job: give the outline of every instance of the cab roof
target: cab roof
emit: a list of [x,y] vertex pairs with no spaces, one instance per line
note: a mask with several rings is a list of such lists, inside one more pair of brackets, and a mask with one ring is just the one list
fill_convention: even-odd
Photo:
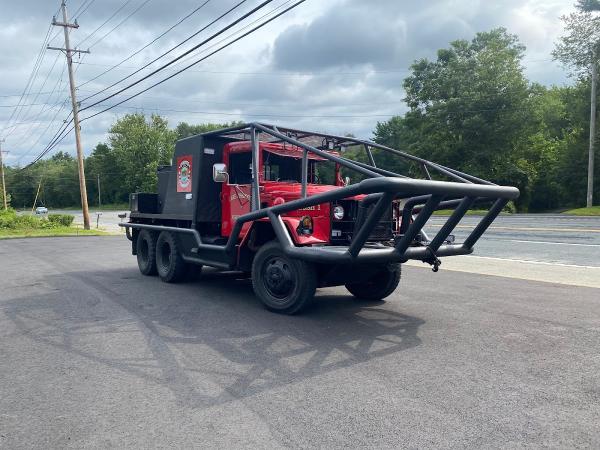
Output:
[[[295,145],[278,143],[260,142],[260,149],[280,156],[293,158],[296,159],[301,159],[303,154],[303,149]],[[231,153],[240,153],[249,152],[251,149],[251,141],[240,141],[226,144],[224,149],[229,151]],[[309,152],[308,156],[310,160],[326,161],[327,159],[313,153]],[[327,153],[339,157],[340,153],[336,151],[327,150]]]

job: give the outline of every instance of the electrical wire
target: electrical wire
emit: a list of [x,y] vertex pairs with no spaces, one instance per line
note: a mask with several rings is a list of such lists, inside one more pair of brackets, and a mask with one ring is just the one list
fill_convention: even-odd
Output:
[[[133,95],[125,99],[110,107],[104,109],[92,115],[86,117],[81,121],[94,117],[107,111],[138,96],[178,75],[193,66],[205,60],[215,54],[234,44],[236,42],[255,32],[257,30],[265,26],[269,23],[298,6],[307,0],[300,0],[289,7],[243,34],[232,41],[194,62],[173,74],[169,76]],[[94,105],[91,105],[81,110],[88,109]],[[96,102],[95,105],[96,105],[102,102]]]
[[89,39],[103,27],[111,20],[123,9],[133,0],[126,0],[115,12],[98,27],[77,44],[76,48],[81,48],[81,45]]
[[[32,101],[35,104],[40,94],[46,85],[47,82],[53,72],[60,57],[60,53],[57,53],[57,54],[52,65],[50,69],[46,75],[42,84],[35,95]],[[29,105],[25,113],[23,113],[23,120],[25,120],[28,116],[29,112],[31,111],[32,105]]]
[[[241,0],[241,1],[212,21],[194,33],[178,44],[171,48],[137,70],[115,82],[109,86],[99,91],[92,95],[88,96],[81,100],[82,103],[110,89],[120,83],[130,78],[141,71],[187,42],[205,30],[249,0]],[[156,70],[163,70],[166,66],[161,66],[163,67]],[[147,76],[151,76],[154,72]],[[271,1],[273,0],[268,0],[267,3]],[[184,55],[180,56],[181,57],[186,56]],[[120,90],[117,94],[121,92]]]
[[[21,104],[26,93],[29,92],[34,81],[37,76],[42,61],[46,53],[47,49],[46,47],[51,30],[52,26],[53,25],[49,25],[48,29],[45,36],[41,47],[36,60],[34,66],[23,91],[17,104],[19,105]],[[0,133],[3,134],[11,123],[18,109],[19,111],[20,109],[18,105],[12,112],[8,120]],[[16,122],[18,120],[18,116],[15,119]]]
[[57,133],[51,142],[35,159],[21,170],[24,170],[30,167],[40,160],[44,156],[58,145],[74,128],[72,125],[69,129],[66,128],[72,123],[72,119],[63,127],[59,133]]
[[[129,60],[150,46],[163,37],[186,20],[196,13],[212,0],[205,0],[201,5],[197,7],[181,19],[150,42],[138,50],[116,64],[111,66],[105,65],[110,68],[106,70],[87,81],[79,85],[78,88],[86,85],[92,82],[110,72],[116,68],[120,67],[125,62]],[[128,66],[128,68],[137,68],[132,66]],[[95,65],[93,64],[86,64],[89,65]]]
[[90,49],[97,45],[99,43],[112,33],[124,23],[128,20],[134,15],[142,8],[148,3],[152,0],[146,0],[141,4],[133,11],[114,27],[108,32],[101,37],[88,47]]
[[86,0],[89,1],[86,6],[82,9],[81,9],[85,4],[86,2],[84,1],[78,10],[76,10],[72,18],[75,20],[79,17],[93,4],[95,0]]

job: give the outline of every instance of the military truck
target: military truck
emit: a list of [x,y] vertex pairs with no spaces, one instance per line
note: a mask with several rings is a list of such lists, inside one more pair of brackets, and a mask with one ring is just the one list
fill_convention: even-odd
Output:
[[[390,147],[357,138],[286,128],[260,123],[250,123],[186,138],[177,142],[171,166],[158,167],[158,193],[131,193],[129,222],[123,223],[142,274],[159,276],[161,280],[170,283],[181,281],[190,273],[204,266],[243,272],[251,277],[255,294],[269,310],[287,314],[298,313],[311,303],[317,288],[343,285],[355,297],[371,301],[384,299],[394,292],[400,282],[402,262],[420,260],[438,270],[440,258],[471,253],[477,241],[509,201],[518,197],[518,189],[493,183]],[[490,208],[461,244],[454,241],[452,231],[475,202],[482,202]],[[433,212],[441,208],[453,210],[439,230],[430,237],[423,229]],[[395,173],[377,163],[385,154],[399,159],[407,173]]]

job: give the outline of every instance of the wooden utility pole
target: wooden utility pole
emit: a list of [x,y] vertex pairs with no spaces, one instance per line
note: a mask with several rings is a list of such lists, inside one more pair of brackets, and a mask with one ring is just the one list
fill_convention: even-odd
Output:
[[72,104],[74,128],[75,132],[80,191],[83,217],[84,229],[90,230],[90,223],[84,167],[83,152],[81,142],[80,128],[78,112],[79,106],[76,97],[76,93],[73,68],[72,65],[72,57],[74,53],[90,53],[89,50],[85,51],[75,49],[71,49],[69,38],[69,28],[79,29],[76,19],[72,25],[68,20],[65,0],[62,0],[61,5],[63,18],[63,22],[57,22],[55,16],[51,25],[63,27],[64,31],[65,48],[57,48],[48,46],[48,49],[63,51],[66,54]]
[[3,159],[2,154],[3,152],[1,146],[5,139],[1,139],[3,140],[0,140],[0,173],[2,185],[4,210],[8,210],[8,205],[6,191],[4,172]]
[[596,59],[597,55],[595,49],[592,54],[591,75],[591,99],[590,122],[589,151],[588,160],[587,198],[586,204],[588,208],[593,206],[594,171],[594,148],[595,140],[596,106],[597,96],[596,91],[597,81],[597,63]]
[[40,179],[34,200],[32,208],[32,213],[33,213],[36,207],[37,201],[41,187],[42,183],[42,179]]

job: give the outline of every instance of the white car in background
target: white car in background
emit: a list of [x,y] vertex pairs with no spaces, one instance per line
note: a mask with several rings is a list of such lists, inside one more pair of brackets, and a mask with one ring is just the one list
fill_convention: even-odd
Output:
[[48,213],[48,209],[47,208],[43,206],[40,206],[35,209],[35,214],[39,215],[40,214],[46,214]]

